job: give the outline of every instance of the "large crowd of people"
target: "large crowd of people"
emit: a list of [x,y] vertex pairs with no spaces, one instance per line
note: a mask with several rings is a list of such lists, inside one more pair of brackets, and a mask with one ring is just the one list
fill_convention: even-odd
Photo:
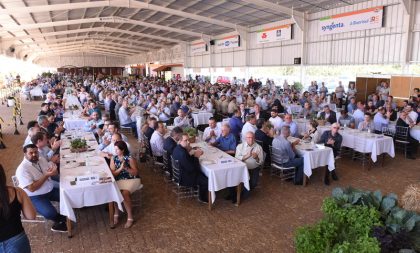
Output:
[[[126,229],[133,224],[130,195],[140,184],[138,164],[128,142],[128,138],[120,132],[121,127],[130,128],[143,145],[150,146],[150,153],[158,163],[173,158],[178,161],[180,170],[179,184],[190,187],[199,186],[199,201],[208,202],[208,180],[200,168],[199,159],[203,154],[202,150],[190,147],[190,138],[184,129],[193,126],[192,113],[197,110],[209,112],[213,114],[206,125],[194,126],[202,130],[202,140],[244,162],[248,169],[250,177],[250,190],[244,189],[241,194],[246,198],[257,185],[261,169],[270,165],[270,146],[281,156],[281,161],[276,161],[287,167],[295,167],[296,172],[293,180],[295,184],[303,184],[303,158],[299,157],[296,146],[301,139],[323,144],[332,148],[335,156],[339,156],[342,138],[339,132],[340,125],[365,131],[380,132],[392,121],[396,120],[396,125],[411,128],[420,124],[420,89],[415,89],[410,99],[397,106],[386,82],[381,82],[374,93],[369,94],[367,101],[358,100],[355,84],[351,82],[346,89],[340,81],[334,90],[328,90],[324,83],[313,81],[305,91],[300,91],[285,81],[283,85],[276,86],[271,81],[264,85],[251,79],[245,84],[214,84],[197,79],[188,81],[174,80],[164,81],[154,77],[133,80],[128,78],[100,79],[69,75],[54,75],[50,78],[40,78],[24,84],[23,91],[29,96],[32,87],[41,86],[45,96],[38,116],[27,124],[28,134],[23,145],[23,159],[16,171],[19,186],[24,191],[7,189],[0,169],[0,190],[7,193],[1,201],[0,224],[6,223],[7,217],[15,217],[20,207],[26,217],[33,217],[32,203],[38,213],[55,222],[51,230],[61,232],[67,230],[64,216],[60,215],[51,202],[59,200],[58,187],[60,161],[59,152],[61,143],[60,136],[66,130],[63,123],[63,116],[66,101],[63,97],[67,86],[71,86],[82,107],[82,113],[87,119],[84,131],[94,133],[99,144],[98,153],[106,159],[122,193],[127,214]],[[131,116],[140,107],[148,121],[138,130]],[[408,157],[415,159],[419,142],[408,135],[409,146]],[[306,132],[299,132],[295,118],[308,118],[309,126]],[[317,130],[319,119],[331,124],[331,129],[322,134]],[[235,202],[237,192],[232,188],[226,198]],[[21,236],[20,224],[8,237]],[[172,178],[172,163],[167,166],[168,176]],[[333,170],[331,174],[333,180],[339,179]],[[118,207],[113,222],[118,223]],[[326,172],[325,183],[329,184],[329,174]],[[168,136],[167,126],[174,126]],[[290,136],[295,137],[293,142],[288,141]],[[299,110],[292,110],[296,105]],[[222,124],[217,124],[226,118]]]

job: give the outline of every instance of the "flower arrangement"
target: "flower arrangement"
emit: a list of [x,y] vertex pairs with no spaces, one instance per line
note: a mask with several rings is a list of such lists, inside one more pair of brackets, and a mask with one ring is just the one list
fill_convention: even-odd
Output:
[[197,133],[197,129],[190,127],[188,127],[184,129],[184,132],[188,134],[190,143],[194,143],[196,140]]
[[77,110],[80,108],[76,105],[70,105],[69,108],[71,110]]
[[83,152],[87,150],[87,145],[86,140],[78,138],[73,140],[70,143],[70,151],[74,153],[75,152]]

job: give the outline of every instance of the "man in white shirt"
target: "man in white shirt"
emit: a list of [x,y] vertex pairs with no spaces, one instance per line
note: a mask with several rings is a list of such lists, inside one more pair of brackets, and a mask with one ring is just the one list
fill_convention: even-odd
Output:
[[189,127],[190,125],[189,119],[187,117],[185,113],[182,109],[178,109],[178,115],[174,120],[174,126],[177,126],[182,128]]
[[[414,125],[417,121],[418,116],[417,112],[416,112],[412,109],[412,105],[410,104],[406,106],[405,111],[409,114],[407,115],[410,119],[408,119],[406,120],[410,123],[408,124],[414,123]],[[410,120],[411,119],[412,122],[409,122]]]
[[[120,133],[115,133],[112,135],[111,142],[108,146],[107,146],[100,152],[100,156],[104,157],[104,158],[108,159],[107,162],[109,162],[110,161],[112,157],[116,155],[115,148],[114,144],[118,141],[122,141],[122,137]],[[130,147],[128,143],[126,142],[128,148],[130,151]]]
[[58,165],[60,162],[60,158],[58,154],[56,154],[60,147],[61,142],[55,139],[50,149],[49,145],[48,147],[49,141],[47,135],[43,132],[38,132],[31,138],[31,142],[38,147],[39,155],[41,157],[42,157],[48,161],[52,162]]
[[217,124],[216,120],[212,117],[211,117],[208,122],[209,123],[209,127],[207,127],[204,131],[203,136],[203,140],[206,142],[210,143],[214,143],[221,133],[221,129],[217,126]]
[[131,119],[131,115],[133,114],[135,109],[134,108],[131,110],[128,109],[128,101],[125,99],[124,99],[118,113],[120,124],[122,126],[126,127],[130,127],[134,133],[135,137],[137,138],[138,135],[137,130],[136,122]]
[[60,215],[51,203],[51,201],[59,201],[60,197],[59,188],[54,188],[54,184],[51,177],[58,174],[57,167],[54,163],[50,163],[42,157],[39,157],[38,147],[32,143],[23,147],[24,156],[23,160],[16,170],[16,176],[18,180],[18,185],[28,194],[35,208],[39,214],[43,215],[46,219],[54,221],[54,223],[51,230],[57,232],[67,232],[66,219],[64,216]]
[[279,131],[283,123],[283,121],[278,115],[278,114],[277,110],[272,110],[271,112],[271,116],[269,120],[269,121],[276,131]]
[[32,144],[31,138],[37,133],[40,132],[40,128],[38,126],[34,126],[34,127],[29,128],[27,137],[26,137],[24,142],[23,147],[29,144]]
[[100,125],[102,125],[105,123],[99,118],[99,114],[95,111],[93,111],[90,117],[90,120],[86,122],[85,126],[84,127],[84,131],[89,132],[97,133]]
[[163,122],[159,121],[158,123],[157,121],[157,128],[153,133],[150,140],[150,147],[152,151],[152,155],[156,157],[156,161],[162,163],[163,161],[163,152],[164,136],[166,132],[165,126]]
[[251,114],[247,116],[247,121],[244,125],[241,132],[241,138],[242,142],[245,142],[246,140],[246,134],[249,132],[255,133],[256,129],[257,130],[256,126],[256,122],[257,120],[254,114]]

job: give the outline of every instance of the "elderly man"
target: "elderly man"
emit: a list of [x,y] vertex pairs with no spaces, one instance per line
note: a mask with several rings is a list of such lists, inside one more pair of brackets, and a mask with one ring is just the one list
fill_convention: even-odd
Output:
[[[419,141],[411,137],[411,136],[408,132],[408,141],[409,143],[407,151],[407,158],[410,159],[416,159],[417,151],[419,143]],[[407,124],[408,113],[406,111],[402,111],[401,113],[400,111],[400,116],[396,123],[396,126],[402,127],[406,127],[410,130],[414,125],[414,123]]]
[[99,118],[99,114],[95,111],[93,111],[90,117],[90,120],[86,122],[85,126],[84,127],[84,131],[89,132],[97,133],[100,125],[102,125],[105,123]]
[[217,124],[216,120],[212,117],[208,120],[209,126],[205,128],[203,135],[203,140],[206,142],[211,144],[216,142],[216,139],[219,138],[220,134],[221,134],[221,130],[217,125]]
[[153,156],[155,156],[157,161],[158,162],[162,163],[163,161],[163,153],[164,137],[166,130],[165,126],[163,122],[159,121],[158,123],[157,121],[157,128],[153,133],[150,140],[150,145]]
[[296,168],[294,180],[294,185],[301,185],[303,182],[303,158],[297,156],[296,150],[295,146],[299,143],[299,139],[291,144],[287,139],[291,134],[290,127],[288,126],[283,126],[281,129],[281,134],[273,139],[272,147],[274,148],[274,152],[279,152],[282,158],[282,161],[277,161],[273,160],[273,162],[277,162],[281,164],[285,167],[294,167]]
[[291,136],[296,137],[298,136],[298,128],[297,124],[293,121],[292,120],[292,115],[290,114],[286,114],[284,117],[284,121],[282,125],[282,127],[285,126],[289,126]]
[[[342,136],[338,133],[340,126],[338,123],[335,123],[331,125],[331,130],[327,131],[325,131],[322,135],[320,139],[320,143],[322,143],[326,146],[330,147],[333,149],[334,157],[338,157],[341,148],[342,138],[343,140]],[[324,183],[327,185],[329,184],[329,176],[330,172],[327,168],[325,175]],[[334,169],[331,173],[331,175],[333,180],[338,180],[338,177]]]
[[40,132],[40,128],[38,126],[34,126],[34,127],[29,128],[27,137],[26,138],[24,142],[23,147],[29,144],[32,144],[31,138],[37,133]]
[[60,215],[51,203],[51,201],[59,201],[60,197],[59,188],[54,188],[54,184],[51,177],[57,175],[57,166],[53,163],[47,162],[43,157],[39,157],[38,147],[32,143],[23,148],[24,156],[23,160],[16,170],[16,176],[18,180],[19,187],[25,190],[39,214],[43,215],[46,219],[54,221],[54,223],[51,230],[55,232],[67,232],[66,219],[64,216]]
[[190,126],[190,121],[187,116],[185,112],[181,109],[178,110],[178,115],[174,120],[174,125],[183,128],[185,128]]
[[256,129],[257,131],[256,124],[257,120],[255,115],[253,114],[251,114],[247,116],[247,121],[244,125],[241,132],[241,136],[242,142],[245,142],[246,140],[246,135],[248,132],[252,132],[255,133]]
[[181,140],[183,132],[182,128],[178,127],[174,127],[176,128],[173,128],[170,134],[170,136],[165,139],[163,145],[163,150],[167,151],[166,152],[167,157],[166,158],[168,162],[168,167],[165,169],[167,169],[169,173],[171,178],[172,178],[172,168],[171,157],[173,153],[174,148],[176,147],[178,142]]
[[173,159],[178,161],[180,173],[179,184],[182,186],[190,187],[194,187],[199,186],[199,201],[203,202],[208,203],[208,178],[202,173],[198,158],[203,154],[203,150],[197,149],[193,150],[190,145],[189,140],[189,135],[184,133],[181,138],[177,145],[174,149],[172,155]]
[[[259,178],[260,166],[264,163],[263,152],[262,147],[255,142],[255,136],[254,132],[250,131],[245,134],[245,141],[238,145],[236,148],[235,158],[242,161],[246,164],[250,177],[249,183],[250,187],[249,191],[244,188],[242,193],[245,197],[249,196],[250,191],[254,189],[257,186]],[[232,198],[232,200],[235,204],[236,198],[236,192],[234,188],[231,188],[230,191]]]
[[220,137],[218,137],[214,144],[215,145],[221,150],[231,155],[235,155],[236,144],[236,140],[235,136],[231,133],[230,132],[230,126],[227,124],[223,124],[221,128],[221,133]]
[[138,134],[137,131],[136,122],[131,119],[131,115],[133,114],[135,110],[134,108],[130,110],[128,107],[128,101],[125,99],[124,99],[118,113],[119,117],[120,125],[124,127],[130,127],[134,133],[134,134],[137,139]]
[[58,139],[60,138],[60,134],[64,131],[64,127],[61,125],[57,126],[53,132],[52,133],[51,128],[49,128],[50,123],[51,124],[46,115],[41,115],[40,117],[39,115],[37,120],[40,127],[40,131],[46,133],[49,139],[53,137],[57,138]]

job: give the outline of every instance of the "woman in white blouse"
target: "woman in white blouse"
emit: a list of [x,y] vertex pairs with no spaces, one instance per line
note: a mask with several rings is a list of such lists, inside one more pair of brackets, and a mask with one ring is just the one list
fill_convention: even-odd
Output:
[[317,130],[318,123],[316,121],[312,120],[311,120],[309,125],[309,129],[308,129],[307,133],[304,133],[302,138],[303,140],[307,140],[311,141],[315,143],[318,143],[319,139],[320,139],[321,135],[319,130]]

